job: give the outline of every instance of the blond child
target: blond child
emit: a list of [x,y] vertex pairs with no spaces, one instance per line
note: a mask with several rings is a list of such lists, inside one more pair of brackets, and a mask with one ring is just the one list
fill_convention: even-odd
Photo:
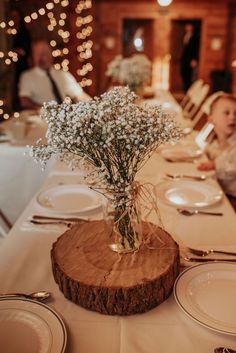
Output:
[[206,151],[210,160],[208,162],[202,163],[197,168],[202,171],[216,170],[216,176],[226,193],[232,196],[236,196],[236,97],[230,94],[222,94],[213,101],[210,108],[210,113],[208,117],[208,121],[214,124],[215,139],[213,141],[208,147]]

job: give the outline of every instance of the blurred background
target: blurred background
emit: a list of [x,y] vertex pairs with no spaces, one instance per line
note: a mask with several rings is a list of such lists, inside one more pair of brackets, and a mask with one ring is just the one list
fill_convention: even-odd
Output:
[[15,111],[19,109],[17,102],[17,87],[19,76],[24,69],[31,67],[30,48],[33,41],[40,39],[46,39],[51,44],[55,69],[69,70],[87,93],[92,96],[102,93],[108,88],[109,84],[106,74],[107,66],[118,54],[127,57],[135,53],[145,54],[152,63],[152,79],[150,85],[156,88],[169,89],[176,99],[180,102],[186,90],[181,72],[184,47],[188,39],[186,33],[186,25],[192,24],[195,39],[194,46],[196,59],[193,64],[192,81],[200,78],[210,85],[211,93],[220,90],[236,93],[236,0],[169,0],[94,0],[61,0],[48,1],[40,0],[0,0],[0,120],[6,119]]

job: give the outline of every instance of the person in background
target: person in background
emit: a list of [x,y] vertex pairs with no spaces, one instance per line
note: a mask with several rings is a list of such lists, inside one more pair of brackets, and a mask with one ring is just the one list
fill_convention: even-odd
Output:
[[230,94],[226,94],[224,93],[216,98],[212,103],[210,109],[210,113],[208,117],[208,121],[214,124],[215,138],[205,151],[207,153],[210,160],[208,162],[202,163],[198,166],[198,170],[205,171],[215,170],[217,178],[226,194],[227,194],[234,207],[236,206],[236,97]]
[[79,84],[72,75],[71,73],[60,70],[55,70],[53,67],[53,60],[51,48],[47,42],[41,40],[32,44],[32,58],[34,67],[31,69],[26,71],[21,75],[19,85],[19,94],[21,106],[22,109],[33,109],[37,110],[40,109],[44,102],[54,100],[61,104],[66,97],[70,97],[74,101],[87,100],[90,98],[83,90]]
[[15,74],[13,106],[15,110],[18,110],[20,105],[18,95],[18,85],[20,76],[23,72],[29,68],[29,58],[31,50],[31,37],[29,32],[25,25],[24,17],[20,9],[14,7],[10,12],[9,16],[9,20],[14,20],[14,27],[18,32],[13,36],[12,41],[13,39],[12,46],[12,50],[18,54],[18,60],[15,64]]
[[198,63],[199,41],[199,40],[194,31],[194,27],[192,23],[187,23],[185,26],[185,32],[183,40],[183,49],[181,59],[181,75],[183,83],[183,87],[185,91],[186,92],[193,82],[193,81],[197,79],[196,74]]

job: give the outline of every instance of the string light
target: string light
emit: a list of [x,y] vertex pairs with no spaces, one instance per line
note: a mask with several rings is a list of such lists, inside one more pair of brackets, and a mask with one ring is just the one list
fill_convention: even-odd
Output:
[[93,67],[90,63],[84,63],[92,57],[92,50],[93,42],[88,38],[92,32],[92,28],[89,24],[93,21],[93,15],[87,15],[83,16],[83,11],[90,9],[92,6],[92,0],[80,0],[75,9],[77,16],[75,25],[78,29],[76,36],[78,39],[84,41],[79,45],[77,46],[77,50],[78,54],[77,59],[79,62],[83,64],[81,68],[76,71],[78,76],[83,77],[80,83],[82,87],[89,86],[92,84],[92,80],[84,77],[91,71],[92,71]]
[[10,65],[13,61],[14,62],[18,61],[18,55],[17,53],[10,50],[6,55],[3,51],[0,51],[0,59],[4,59],[4,61],[6,65]]
[[[64,28],[66,25],[67,14],[63,11],[57,12],[53,12],[57,4],[62,8],[69,6],[69,0],[51,0],[42,7],[25,16],[24,21],[28,24],[39,19],[42,16],[47,16],[49,22],[46,28],[50,31],[54,31],[60,38],[60,43],[55,37],[50,41],[50,45],[52,48],[52,55],[60,61],[54,64],[55,69],[58,70],[68,71],[70,62],[67,56],[69,55],[69,48],[67,47],[61,48],[61,42],[68,43],[71,34],[68,30]],[[93,67],[91,63],[87,62],[92,56],[92,51],[93,41],[89,37],[93,30],[91,25],[90,25],[93,20],[93,16],[89,14],[84,15],[84,10],[89,10],[92,6],[92,0],[80,0],[74,9],[77,16],[75,25],[77,29],[76,36],[80,41],[80,43],[76,49],[78,53],[77,59],[81,66],[76,72],[79,77],[81,77],[80,83],[82,87],[84,87],[92,85],[92,80],[85,77],[88,73],[92,71]],[[6,65],[10,65],[12,62],[16,62],[18,60],[18,56],[16,52],[10,51],[7,53],[0,51],[0,59],[3,59]],[[14,21],[10,19],[7,23],[4,21],[0,22],[0,29],[4,29],[7,34],[15,35],[17,32]],[[4,113],[4,104],[3,100],[0,100],[0,115],[2,115],[4,119],[7,119],[11,116],[7,113]],[[19,113],[17,111],[12,115],[16,118],[19,117]]]

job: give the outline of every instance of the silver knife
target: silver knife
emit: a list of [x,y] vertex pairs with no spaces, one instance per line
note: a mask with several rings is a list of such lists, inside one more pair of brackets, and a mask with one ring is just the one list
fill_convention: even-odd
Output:
[[83,221],[87,221],[90,219],[87,217],[60,217],[37,215],[33,215],[32,218],[34,220],[48,220],[61,221],[76,222]]
[[184,260],[190,262],[197,262],[201,263],[202,262],[217,262],[221,261],[226,262],[236,262],[236,259],[217,258],[209,258],[211,259],[207,258],[199,258],[189,257],[185,257]]

